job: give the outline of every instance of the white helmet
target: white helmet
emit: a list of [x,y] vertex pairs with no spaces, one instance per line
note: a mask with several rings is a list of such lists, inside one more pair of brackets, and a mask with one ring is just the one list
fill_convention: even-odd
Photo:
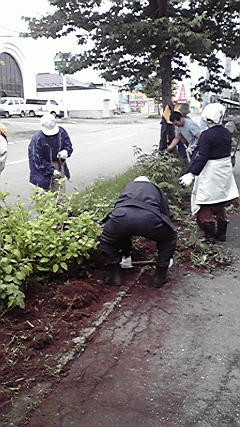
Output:
[[142,181],[143,182],[150,182],[149,178],[145,176],[138,176],[138,177],[134,179],[134,182]]
[[222,104],[218,103],[209,103],[203,110],[201,116],[204,121],[210,124],[214,124],[218,125],[222,123],[223,117],[225,112],[225,108]]

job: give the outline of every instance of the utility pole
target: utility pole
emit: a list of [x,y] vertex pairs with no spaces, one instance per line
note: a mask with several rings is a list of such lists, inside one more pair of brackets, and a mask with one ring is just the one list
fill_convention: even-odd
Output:
[[55,55],[54,60],[55,70],[58,71],[60,76],[62,76],[63,94],[63,98],[64,118],[68,118],[67,99],[67,75],[61,71],[65,63],[62,52],[60,52]]

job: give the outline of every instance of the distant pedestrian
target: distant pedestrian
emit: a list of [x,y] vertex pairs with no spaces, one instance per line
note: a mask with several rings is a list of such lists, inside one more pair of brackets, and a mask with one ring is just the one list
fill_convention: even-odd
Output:
[[7,145],[7,131],[5,127],[1,122],[0,125],[0,174],[1,174],[5,167],[7,156],[7,150],[8,152]]
[[176,134],[170,145],[166,148],[168,152],[172,152],[176,146],[180,156],[190,162],[191,159],[196,151],[196,149],[201,132],[200,126],[196,123],[190,118],[183,116],[181,112],[177,111],[173,111],[170,116],[170,120],[176,129]]
[[172,112],[172,109],[170,105],[166,105],[166,106],[162,115],[161,122],[160,140],[159,145],[159,151],[163,151],[167,149],[167,148],[171,143],[175,136],[175,131],[174,126],[171,122],[170,120],[170,116]]
[[168,199],[158,186],[151,182],[144,176],[140,176],[126,186],[117,201],[113,210],[106,218],[102,235],[100,240],[101,248],[107,259],[108,269],[108,273],[106,281],[109,285],[116,286],[120,286],[122,281],[121,274],[120,260],[122,260],[121,264],[122,268],[131,268],[131,262],[132,236],[141,236],[156,242],[158,253],[156,265],[156,271],[153,280],[153,286],[160,288],[167,280],[167,273],[174,253],[176,248],[177,234],[174,226],[169,216]]
[[194,182],[191,199],[191,208],[193,215],[196,215],[199,228],[204,231],[206,239],[216,239],[220,241],[225,241],[228,221],[225,208],[226,204],[239,197],[239,193],[234,179],[231,158],[231,134],[222,124],[225,109],[223,105],[219,103],[214,103],[206,106],[202,113],[202,118],[207,123],[208,129],[203,131],[199,139],[197,151],[196,155],[189,167],[187,173],[180,178],[180,184],[184,187],[189,186]]
[[49,190],[54,192],[62,189],[59,179],[65,177],[69,179],[70,175],[67,165],[66,159],[71,156],[73,150],[71,141],[67,131],[63,128],[57,125],[55,117],[51,114],[48,113],[41,117],[41,130],[34,134],[29,145],[28,152],[30,172],[30,183],[31,183],[45,190]]

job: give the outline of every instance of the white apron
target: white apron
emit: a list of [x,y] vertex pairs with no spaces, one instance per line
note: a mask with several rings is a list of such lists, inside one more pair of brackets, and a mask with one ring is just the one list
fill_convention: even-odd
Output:
[[222,158],[222,159],[212,160],[208,160],[205,166],[199,175],[195,177],[194,184],[191,196],[191,211],[194,216],[200,208],[200,205],[206,205],[229,201],[239,197],[238,189],[234,178],[231,157]]

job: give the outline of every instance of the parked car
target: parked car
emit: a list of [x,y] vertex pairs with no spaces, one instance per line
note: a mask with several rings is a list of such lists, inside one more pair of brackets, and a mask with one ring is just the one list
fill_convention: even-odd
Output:
[[25,116],[25,103],[23,98],[19,97],[1,97],[0,100],[0,116],[3,116],[7,118],[16,115],[23,117]]
[[221,103],[226,107],[226,110],[224,116],[223,122],[225,123],[229,121],[234,121],[235,124],[239,124],[240,126],[240,102],[235,101],[225,98],[220,98],[219,101]]
[[60,118],[64,116],[64,112],[56,100],[39,99],[35,98],[36,99],[31,98],[33,99],[26,99],[25,103],[26,107],[26,115],[33,117],[37,116],[40,117],[47,112],[52,114],[56,117]]
[[226,108],[223,120],[223,123],[227,129],[231,132],[232,136],[232,154],[231,152],[232,165],[235,166],[236,160],[236,153],[239,149],[240,145],[240,103],[226,98],[222,98],[218,100],[226,107]]

